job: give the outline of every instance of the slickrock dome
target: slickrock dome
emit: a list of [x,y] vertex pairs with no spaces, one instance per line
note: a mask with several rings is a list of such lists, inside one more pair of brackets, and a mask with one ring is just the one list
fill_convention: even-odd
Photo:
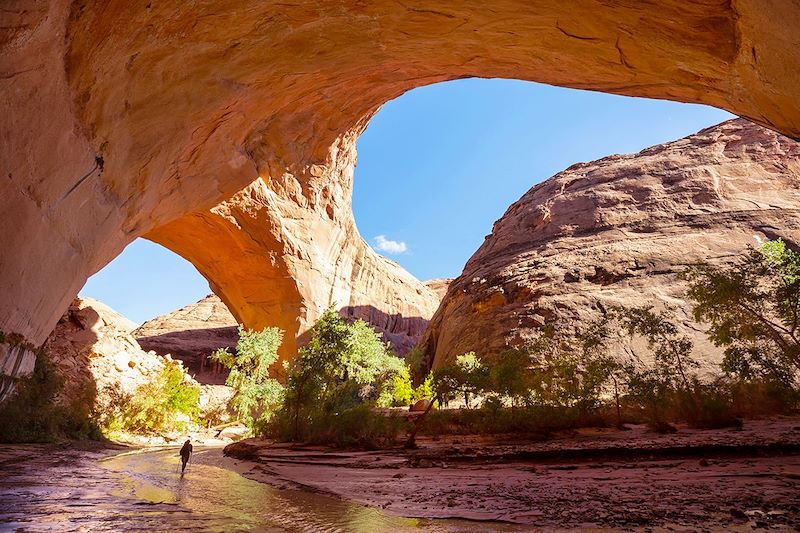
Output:
[[708,368],[721,359],[722,350],[711,345],[698,325],[691,320],[691,305],[685,298],[686,285],[676,274],[700,260],[722,265],[733,260],[761,240],[779,237],[794,245],[800,241],[800,143],[738,118],[670,143],[654,146],[635,154],[610,156],[593,162],[576,164],[532,188],[506,211],[447,292],[422,341],[435,366],[453,356],[469,351],[488,353],[524,343],[539,325],[556,320],[568,328],[599,318],[603,310],[615,305],[632,306],[650,305],[676,313],[681,331],[694,339],[698,355]]

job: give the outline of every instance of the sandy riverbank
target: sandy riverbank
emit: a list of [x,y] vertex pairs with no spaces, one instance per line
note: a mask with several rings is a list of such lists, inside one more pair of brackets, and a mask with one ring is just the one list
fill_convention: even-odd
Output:
[[746,422],[743,430],[694,430],[683,428],[674,435],[656,435],[637,425],[629,431],[590,429],[560,435],[549,441],[531,442],[458,436],[420,442],[419,450],[339,451],[318,447],[278,445],[252,438],[229,448],[238,459],[229,465],[249,478],[280,487],[319,491],[375,507],[400,516],[504,521],[553,528],[684,528],[705,530],[800,529],[800,418],[781,418]]

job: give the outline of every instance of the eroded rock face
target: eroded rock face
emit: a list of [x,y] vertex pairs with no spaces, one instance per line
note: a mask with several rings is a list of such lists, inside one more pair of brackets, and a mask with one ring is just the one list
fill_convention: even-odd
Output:
[[[356,2],[344,0],[294,4],[233,0],[218,2],[132,2],[121,0],[6,0],[0,13],[0,233],[0,330],[20,333],[35,344],[43,342],[83,283],[138,236],[147,235],[193,260],[238,319],[256,328],[280,315],[277,325],[298,333],[313,320],[319,306],[342,297],[329,271],[346,280],[357,259],[336,262],[339,257],[370,259],[350,218],[346,167],[354,140],[382,104],[418,86],[470,76],[514,78],[617,93],[716,105],[800,138],[800,50],[796,45],[800,5],[782,0],[619,2],[496,0],[488,9],[485,2]],[[286,304],[279,310],[265,288],[252,291],[234,285],[221,263],[234,272],[247,268],[241,250],[256,252],[274,262],[268,283]],[[258,198],[255,209],[236,202],[213,208],[250,184],[246,193]],[[204,254],[202,238],[184,243],[186,236],[207,236],[210,243],[238,245],[230,256],[221,247]],[[252,232],[249,215],[265,218],[269,229],[231,238],[238,226]],[[305,280],[324,278],[330,283],[311,288]],[[306,247],[319,234],[322,246]],[[347,241],[347,252],[335,250]]]
[[[77,409],[89,410],[94,405],[101,413],[113,402],[123,397],[137,394],[137,388],[155,379],[173,358],[168,352],[162,355],[143,349],[135,339],[133,333],[137,325],[98,300],[84,297],[75,299],[47,339],[45,347],[63,380],[64,386],[57,400],[60,404]],[[230,387],[205,384],[200,386],[199,406],[201,415],[215,410],[221,412],[219,416],[226,417],[227,403],[234,392]],[[191,375],[185,375],[185,384],[199,385]],[[182,362],[176,359],[176,363],[182,366]]]
[[691,337],[708,368],[720,360],[722,352],[710,344],[690,316],[691,306],[685,299],[686,286],[675,274],[695,262],[706,260],[716,264],[728,263],[760,240],[780,237],[791,243],[800,244],[800,144],[738,118],[682,139],[646,149],[637,154],[611,156],[593,162],[576,164],[531,189],[495,223],[492,233],[468,262],[461,276],[453,281],[422,342],[436,367],[448,358],[467,351],[489,353],[526,342],[538,326],[556,320],[570,328],[600,317],[602,309],[615,305],[633,306],[650,305],[675,312],[683,332]]
[[437,294],[440,300],[446,295],[448,289],[450,284],[454,278],[438,278],[434,279],[423,281],[424,285],[425,285]]
[[438,306],[440,297],[396,263],[374,252],[360,236],[354,221],[351,205],[354,166],[356,161],[354,135],[341,143],[329,167],[318,167],[305,183],[285,174],[281,180],[257,180],[229,200],[207,211],[191,213],[149,233],[146,237],[174,250],[195,265],[238,322],[252,329],[277,326],[286,332],[280,353],[287,358],[296,352],[295,339],[302,338],[326,308],[332,305],[347,317],[364,319],[380,331],[402,351],[407,351],[419,337]]
[[99,301],[89,298],[76,298],[62,317],[44,345],[64,379],[64,387],[59,400],[69,405],[76,401],[84,401],[87,397],[98,396],[98,401],[104,401],[104,389],[131,395],[138,387],[156,376],[164,367],[164,359],[153,352],[144,351],[131,334],[136,327],[134,323]]
[[221,373],[217,377],[202,363],[202,359],[220,348],[234,349],[238,339],[237,322],[219,298],[212,294],[195,303],[149,320],[136,329],[132,333],[141,347],[146,350],[151,350],[161,355],[170,354],[184,362],[188,370],[202,382],[216,382],[223,383],[227,373]]

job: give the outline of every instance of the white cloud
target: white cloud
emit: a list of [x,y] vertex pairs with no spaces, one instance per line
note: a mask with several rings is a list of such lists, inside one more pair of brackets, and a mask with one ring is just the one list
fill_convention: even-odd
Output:
[[402,254],[407,252],[408,248],[405,242],[401,241],[388,240],[385,235],[379,235],[374,238],[375,245],[374,248],[379,251],[391,254]]

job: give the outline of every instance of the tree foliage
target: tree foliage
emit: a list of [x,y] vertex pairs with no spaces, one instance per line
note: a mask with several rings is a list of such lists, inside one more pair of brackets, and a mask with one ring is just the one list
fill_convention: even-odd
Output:
[[240,325],[235,356],[224,347],[212,353],[212,358],[231,370],[225,383],[234,389],[234,395],[231,401],[231,405],[242,420],[251,427],[258,421],[265,423],[280,400],[283,388],[279,382],[270,376],[270,368],[278,360],[278,352],[283,336],[283,331],[276,327],[268,328],[261,331],[251,331]]
[[434,371],[434,388],[443,400],[447,400],[452,394],[459,394],[463,395],[466,407],[470,408],[470,395],[479,394],[487,389],[489,370],[477,356],[474,352],[469,352],[457,356],[452,362]]
[[513,406],[526,406],[541,405],[567,407],[577,407],[583,411],[591,410],[598,404],[611,373],[616,367],[612,359],[604,355],[602,330],[593,326],[583,334],[576,336],[565,335],[554,328],[543,329],[538,336],[525,346],[478,358],[474,352],[463,354],[433,372],[435,389],[439,397],[445,400],[455,394],[464,394],[466,407],[470,407],[470,397],[490,398],[494,401],[507,401]]
[[310,341],[304,346],[288,368],[287,380],[283,404],[280,409],[278,423],[273,426],[274,431],[291,440],[325,440],[330,436],[340,434],[336,427],[338,422],[353,424],[355,419],[347,413],[351,410],[376,404],[380,398],[386,398],[394,395],[392,387],[398,384],[397,376],[403,381],[404,362],[392,354],[388,347],[367,323],[358,320],[349,325],[331,306],[312,327]]
[[718,346],[725,347],[724,371],[745,379],[760,376],[780,383],[787,387],[796,387],[800,363],[800,341],[798,335],[800,320],[800,253],[790,250],[780,238],[750,250],[747,255],[728,267],[719,267],[704,263],[688,270],[685,275],[689,283],[688,296],[695,302],[694,316],[697,321],[709,324],[708,337]]
[[110,432],[123,431],[136,434],[149,434],[166,431],[183,431],[186,427],[186,423],[198,419],[200,387],[188,381],[188,376],[182,366],[174,361],[165,360],[164,367],[153,379],[139,386],[133,395],[122,394],[118,391],[105,391],[105,395],[110,396],[112,400],[103,418],[103,424]]

